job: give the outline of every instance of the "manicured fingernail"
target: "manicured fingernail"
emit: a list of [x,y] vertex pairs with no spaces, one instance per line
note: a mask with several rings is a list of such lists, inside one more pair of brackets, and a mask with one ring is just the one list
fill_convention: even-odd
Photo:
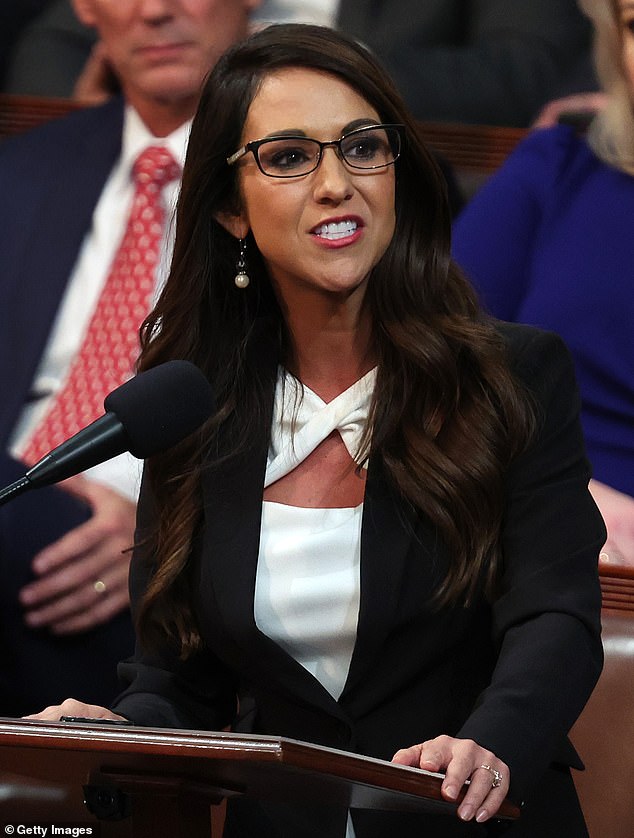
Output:
[[467,821],[472,820],[475,810],[471,805],[466,805],[457,811],[459,815],[462,820]]
[[478,811],[478,812],[475,819],[478,823],[482,823],[488,820],[489,816],[488,811],[483,808]]
[[452,786],[448,786],[443,789],[445,795],[450,798],[454,800],[457,796],[457,791],[456,787]]

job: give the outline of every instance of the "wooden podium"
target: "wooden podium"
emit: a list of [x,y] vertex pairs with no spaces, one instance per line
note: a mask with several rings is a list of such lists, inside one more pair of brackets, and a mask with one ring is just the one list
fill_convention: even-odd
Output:
[[[0,823],[84,822],[98,824],[101,838],[173,836],[177,838],[209,838],[212,832],[211,806],[238,794],[257,799],[326,804],[343,808],[380,809],[454,814],[457,805],[444,801],[439,793],[443,776],[280,737],[83,723],[47,723],[18,719],[0,719]],[[498,817],[516,818],[520,810],[506,801]]]

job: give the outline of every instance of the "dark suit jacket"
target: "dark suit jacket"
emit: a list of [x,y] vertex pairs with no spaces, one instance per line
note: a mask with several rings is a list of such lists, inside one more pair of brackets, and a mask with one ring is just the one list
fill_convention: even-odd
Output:
[[[524,798],[554,759],[571,765],[577,758],[564,738],[598,678],[602,659],[597,557],[606,532],[587,490],[589,472],[578,422],[578,403],[570,359],[558,338],[526,327],[504,326],[514,367],[535,396],[541,425],[537,441],[508,473],[508,505],[502,534],[505,562],[499,597],[491,605],[481,596],[471,607],[433,608],[430,599],[447,569],[448,555],[430,521],[408,509],[392,492],[377,461],[370,459],[363,516],[361,555],[361,599],[357,640],[346,685],[337,702],[302,666],[256,629],[253,607],[267,438],[258,439],[251,457],[214,477],[203,477],[204,521],[192,558],[194,606],[200,622],[206,648],[183,663],[168,650],[150,656],[139,649],[135,661],[121,668],[130,685],[115,705],[116,711],[147,725],[220,729],[234,718],[236,693],[247,693],[256,702],[251,730],[300,739],[389,759],[397,749],[445,733],[474,739],[510,764],[513,795]],[[229,832],[238,835],[343,835],[342,828],[325,824],[322,810],[299,828],[257,825],[257,831]],[[132,601],[137,603],[150,572],[140,549],[133,559],[131,577]],[[152,522],[152,499],[144,490],[139,508],[140,532]],[[358,838],[384,833],[372,815],[368,824],[358,819]],[[405,835],[421,835],[422,820],[406,820],[397,827]],[[429,835],[450,835],[458,820],[450,818]],[[539,821],[531,835],[554,835]],[[395,823],[390,814],[385,828],[391,830]],[[573,827],[566,836],[583,835]]]
[[414,113],[418,119],[526,126],[547,101],[560,91],[565,78],[576,66],[581,56],[590,52],[590,26],[577,7],[576,0],[341,0],[338,24],[342,30],[356,37],[372,49],[390,71]]
[[[123,120],[122,101],[113,101],[104,107],[80,111],[27,134],[0,144],[0,382],[3,391],[0,406],[0,485],[7,485],[23,475],[25,468],[6,454],[9,437],[26,400],[61,300],[105,182],[120,151]],[[86,520],[91,513],[84,503],[54,486],[26,494],[0,509],[0,715],[18,715],[37,711],[69,695],[90,695],[89,701],[108,702],[117,691],[115,664],[133,648],[130,615],[125,611],[101,627],[76,636],[57,637],[46,631],[33,631],[26,626],[17,593],[32,578],[31,563],[34,554]]]
[[27,397],[61,300],[104,185],[120,152],[124,105],[118,98],[102,107],[82,110],[33,131],[0,144],[0,292],[3,303],[0,307],[0,381],[4,387],[0,414],[0,450],[5,449],[10,434]]

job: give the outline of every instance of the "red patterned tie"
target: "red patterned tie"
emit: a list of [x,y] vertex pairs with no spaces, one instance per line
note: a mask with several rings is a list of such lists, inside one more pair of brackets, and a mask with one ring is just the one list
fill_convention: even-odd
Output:
[[180,176],[180,168],[167,149],[153,145],[140,154],[133,167],[135,193],[125,232],[79,350],[70,367],[66,380],[52,401],[51,406],[27,442],[22,458],[27,465],[32,465],[53,448],[103,414],[104,397],[131,376],[139,351],[138,330],[150,307],[163,234],[165,215],[161,193],[163,187]]

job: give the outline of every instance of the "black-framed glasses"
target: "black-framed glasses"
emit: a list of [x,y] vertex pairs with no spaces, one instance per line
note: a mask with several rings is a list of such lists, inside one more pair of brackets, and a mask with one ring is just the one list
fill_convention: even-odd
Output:
[[309,174],[318,168],[325,148],[333,147],[341,159],[351,168],[365,170],[380,169],[394,164],[401,152],[401,141],[403,126],[398,124],[377,124],[360,127],[347,133],[338,139],[324,142],[301,135],[285,135],[273,136],[250,142],[227,158],[227,164],[233,165],[248,153],[252,153],[261,172],[266,176],[280,178],[300,177]]

